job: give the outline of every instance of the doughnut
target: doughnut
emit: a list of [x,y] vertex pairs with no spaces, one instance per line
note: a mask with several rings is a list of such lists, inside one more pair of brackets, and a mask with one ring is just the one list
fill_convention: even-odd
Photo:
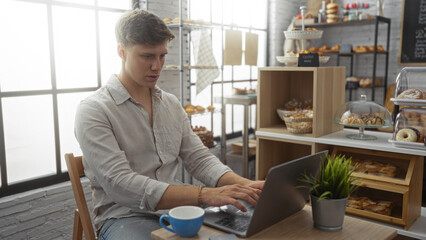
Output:
[[397,96],[398,99],[410,99],[414,100],[423,99],[423,91],[418,89],[407,89]]
[[403,128],[398,131],[396,135],[396,141],[412,142],[416,142],[418,138],[418,136],[416,132],[412,129],[408,128]]
[[331,9],[338,8],[339,5],[336,3],[328,3],[326,6],[327,9]]
[[327,14],[326,16],[328,21],[328,19],[333,19],[337,20],[339,17],[339,15],[335,14]]
[[335,14],[339,11],[338,10],[337,8],[333,9],[330,9],[326,10],[326,14]]

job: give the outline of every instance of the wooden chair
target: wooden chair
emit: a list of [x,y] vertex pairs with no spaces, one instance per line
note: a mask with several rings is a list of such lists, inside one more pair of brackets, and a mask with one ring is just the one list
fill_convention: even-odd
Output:
[[76,157],[75,158],[73,154],[69,153],[65,154],[65,158],[72,187],[77,207],[75,211],[74,215],[73,240],[82,240],[83,232],[86,240],[95,240],[97,239],[92,223],[91,217],[88,209],[87,204],[82,185],[79,177],[84,175],[84,169],[81,156]]

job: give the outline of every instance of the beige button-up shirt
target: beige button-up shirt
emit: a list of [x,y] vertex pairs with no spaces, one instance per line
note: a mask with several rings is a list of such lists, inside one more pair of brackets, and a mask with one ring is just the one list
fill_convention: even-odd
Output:
[[86,175],[90,180],[92,188],[92,198],[95,217],[94,221],[98,230],[108,218],[117,218],[150,214],[160,214],[154,210],[168,185],[184,185],[178,178],[178,156],[182,159],[186,170],[193,176],[208,186],[216,186],[217,182],[222,175],[230,169],[221,163],[202,143],[191,129],[189,119],[175,96],[155,87],[152,91],[153,124],[151,128],[148,114],[144,107],[133,99],[115,75],[112,75],[107,84],[82,101],[78,107],[75,122],[75,134],[83,153],[83,162]]

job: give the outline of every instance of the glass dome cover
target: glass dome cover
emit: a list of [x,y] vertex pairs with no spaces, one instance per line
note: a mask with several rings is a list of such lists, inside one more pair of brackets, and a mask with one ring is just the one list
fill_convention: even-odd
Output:
[[369,128],[375,129],[389,127],[393,125],[391,115],[389,111],[384,107],[372,101],[368,101],[366,95],[361,95],[360,100],[348,102],[342,105],[336,112],[334,116],[334,123],[345,126],[359,128],[359,133],[355,134],[347,135],[348,138],[362,140],[372,140],[377,139],[376,137],[364,134],[364,129]]

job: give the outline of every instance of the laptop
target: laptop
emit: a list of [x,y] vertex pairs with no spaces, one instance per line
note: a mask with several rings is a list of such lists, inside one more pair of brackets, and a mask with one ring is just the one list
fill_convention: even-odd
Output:
[[205,214],[204,224],[221,230],[227,232],[235,234],[241,237],[248,237],[262,230],[303,209],[309,198],[309,188],[297,187],[305,184],[298,180],[304,173],[318,176],[320,165],[324,160],[328,151],[324,151],[318,153],[280,164],[271,168],[268,172],[264,186],[256,206],[254,207],[246,202],[240,201],[249,210],[246,212],[242,212],[232,205],[227,205],[219,207],[206,207]]

